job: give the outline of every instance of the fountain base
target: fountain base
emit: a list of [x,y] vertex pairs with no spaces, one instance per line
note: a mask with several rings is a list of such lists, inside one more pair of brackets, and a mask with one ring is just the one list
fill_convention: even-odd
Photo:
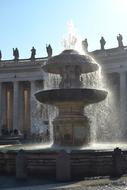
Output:
[[76,115],[72,117],[72,114],[70,117],[68,114],[68,117],[58,117],[53,121],[54,133],[54,143],[55,145],[66,146],[81,146],[88,145],[88,144],[90,141],[90,131],[89,122],[87,117],[83,116]]
[[55,145],[64,146],[81,146],[88,145],[88,144],[90,141],[90,133],[89,120],[84,114],[84,108],[82,103],[80,102],[65,102],[63,103],[57,104],[59,111],[59,115],[54,119],[53,123],[53,127],[54,131],[53,130],[54,138],[54,143]]

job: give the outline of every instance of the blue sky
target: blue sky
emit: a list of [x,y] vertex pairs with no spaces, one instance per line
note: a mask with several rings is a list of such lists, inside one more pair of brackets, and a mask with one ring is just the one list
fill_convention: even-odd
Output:
[[3,55],[3,59],[12,59],[12,48],[18,47],[20,54],[20,58],[30,58],[30,49],[35,46],[37,53],[36,57],[40,57],[47,56],[45,45],[50,43],[53,49],[53,55],[60,53],[63,49],[62,42],[63,35],[67,34],[67,21],[72,20],[78,32],[82,39],[88,38],[89,47],[89,51],[101,48],[99,41],[102,35],[107,42],[105,48],[117,47],[117,42],[116,37],[120,32],[123,36],[124,45],[127,45],[127,0],[0,0],[0,48]]

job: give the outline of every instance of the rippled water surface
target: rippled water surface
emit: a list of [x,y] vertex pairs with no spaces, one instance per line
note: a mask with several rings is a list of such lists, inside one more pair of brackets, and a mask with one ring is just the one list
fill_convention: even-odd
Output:
[[74,150],[95,150],[99,151],[112,150],[117,147],[118,147],[123,150],[127,150],[127,143],[98,143],[90,144],[89,146],[79,147],[58,147],[52,146],[52,143],[47,144],[39,143],[34,143],[29,144],[20,144],[12,145],[14,144],[4,145],[0,145],[0,150],[18,150],[22,149],[27,150],[44,150],[48,149],[55,150],[59,149]]

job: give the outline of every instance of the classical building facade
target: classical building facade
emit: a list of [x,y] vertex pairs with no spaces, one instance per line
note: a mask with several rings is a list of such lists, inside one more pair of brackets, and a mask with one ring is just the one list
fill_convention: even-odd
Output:
[[[43,89],[44,81],[44,76],[41,69],[41,65],[45,64],[46,59],[39,59],[33,60],[27,59],[25,60],[18,60],[0,61],[0,132],[3,128],[5,129],[12,130],[16,129],[25,135],[28,135],[34,131],[37,127],[37,123],[41,122],[41,119],[39,118],[39,114],[42,115],[41,108],[39,108],[35,99],[34,94],[37,90],[42,89]],[[35,119],[34,115],[35,117],[36,115],[36,121]]]
[[[49,120],[46,106],[41,105],[37,103],[35,99],[34,94],[37,90],[44,88],[44,83],[47,80],[45,74],[42,69],[41,66],[46,63],[47,58],[38,58],[34,59],[28,59],[6,60],[1,60],[0,63],[0,133],[3,128],[10,130],[18,129],[23,135],[29,136],[31,133],[39,132],[41,125],[43,129],[47,125]],[[117,103],[120,109],[121,119],[120,124],[122,128],[126,129],[127,121],[127,89],[127,47],[123,46],[125,47],[120,47],[111,49],[103,50],[97,50],[89,53],[100,63],[109,83],[116,92],[118,100]]]

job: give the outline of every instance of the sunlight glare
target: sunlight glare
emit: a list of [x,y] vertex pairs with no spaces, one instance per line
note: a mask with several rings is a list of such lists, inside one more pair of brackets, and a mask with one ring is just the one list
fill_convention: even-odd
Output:
[[116,11],[120,11],[123,12],[127,10],[127,0],[113,0],[113,7],[114,7],[118,10]]

